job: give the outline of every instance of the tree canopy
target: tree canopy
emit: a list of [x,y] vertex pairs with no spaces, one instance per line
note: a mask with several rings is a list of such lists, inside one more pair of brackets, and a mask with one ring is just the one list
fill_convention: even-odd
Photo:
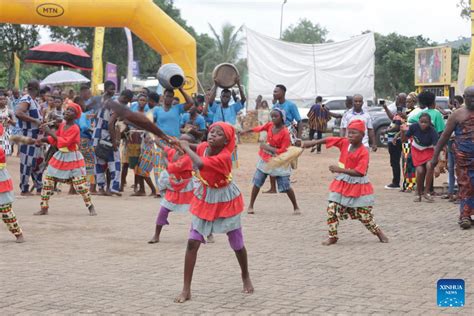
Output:
[[301,43],[313,44],[320,43],[324,43],[328,41],[326,37],[328,33],[327,29],[323,27],[318,23],[313,24],[310,20],[304,18],[300,19],[296,25],[291,25],[283,32],[282,36],[282,40],[290,42]]

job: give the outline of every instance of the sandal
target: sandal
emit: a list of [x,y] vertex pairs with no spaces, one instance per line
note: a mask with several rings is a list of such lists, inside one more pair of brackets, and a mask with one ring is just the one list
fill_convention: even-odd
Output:
[[464,218],[461,220],[460,227],[463,229],[467,229],[471,228],[471,220],[468,218]]
[[421,202],[422,199],[421,196],[416,196],[414,200],[412,201],[417,202]]
[[433,203],[435,202],[433,197],[429,194],[424,194],[423,197],[424,201],[428,203]]

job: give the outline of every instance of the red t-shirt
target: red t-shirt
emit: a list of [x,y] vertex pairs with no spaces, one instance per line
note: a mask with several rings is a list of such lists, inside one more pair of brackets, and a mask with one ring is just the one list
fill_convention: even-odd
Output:
[[71,126],[66,130],[64,130],[65,124],[64,122],[59,125],[59,128],[56,133],[57,141],[50,136],[48,136],[48,142],[52,145],[56,146],[58,148],[62,148],[67,147],[70,151],[74,151],[78,150],[78,146],[80,143],[80,130],[79,125],[75,124]]
[[[264,125],[259,126],[252,129],[252,131],[257,132],[267,131],[267,144],[277,149],[276,150],[276,154],[278,155],[282,153],[286,152],[291,143],[290,140],[290,135],[288,130],[285,125],[280,131],[273,135],[273,129],[274,125],[273,122],[269,122]],[[260,148],[259,155],[266,163],[274,156],[270,153]]]
[[218,154],[214,156],[206,156],[206,151],[208,147],[208,142],[204,142],[199,144],[196,151],[199,156],[202,157],[203,165],[199,171],[200,178],[205,181],[206,185],[217,188],[224,187],[230,183],[231,179],[232,163],[231,154],[227,150],[223,150]]
[[366,175],[368,169],[369,159],[369,153],[366,147],[362,145],[353,152],[349,152],[350,143],[348,139],[343,137],[327,137],[326,140],[326,148],[335,147],[340,148],[339,166],[346,169],[351,169],[356,171],[364,175]]

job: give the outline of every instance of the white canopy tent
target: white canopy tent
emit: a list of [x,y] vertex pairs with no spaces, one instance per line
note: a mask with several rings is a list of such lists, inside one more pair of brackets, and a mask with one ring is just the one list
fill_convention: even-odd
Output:
[[327,97],[352,95],[357,93],[361,94],[366,98],[374,98],[374,86],[375,42],[373,32],[354,37],[345,41],[320,44],[303,44],[286,42],[260,34],[246,27],[248,53],[247,58],[249,77],[249,98],[253,100],[259,95],[271,101],[273,88],[277,84],[284,84],[287,88],[287,98],[293,100],[314,100],[315,96],[319,95]]

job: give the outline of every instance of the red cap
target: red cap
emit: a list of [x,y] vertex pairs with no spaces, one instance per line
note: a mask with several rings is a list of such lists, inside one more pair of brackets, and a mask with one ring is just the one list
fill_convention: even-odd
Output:
[[354,129],[359,131],[363,133],[365,133],[366,128],[365,125],[364,121],[360,120],[354,120],[350,122],[348,126],[348,129]]

